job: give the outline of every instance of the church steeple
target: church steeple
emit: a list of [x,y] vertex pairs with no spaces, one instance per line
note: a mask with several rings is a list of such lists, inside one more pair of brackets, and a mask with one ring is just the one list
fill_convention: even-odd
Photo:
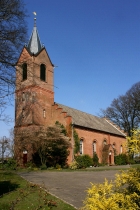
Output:
[[43,45],[41,43],[37,29],[36,24],[36,18],[34,18],[34,25],[32,33],[29,41],[27,46],[26,47],[30,53],[36,54],[40,52],[43,47]]

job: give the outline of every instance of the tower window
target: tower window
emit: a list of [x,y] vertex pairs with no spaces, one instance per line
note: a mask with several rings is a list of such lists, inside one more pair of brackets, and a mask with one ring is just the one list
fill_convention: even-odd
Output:
[[43,117],[46,118],[46,110],[44,108],[43,113]]
[[40,67],[40,79],[43,81],[47,80],[46,79],[46,66],[43,64],[41,64]]
[[25,80],[27,80],[27,63],[24,63],[22,66],[22,78],[23,82]]
[[22,101],[25,101],[25,93],[23,91],[22,96]]

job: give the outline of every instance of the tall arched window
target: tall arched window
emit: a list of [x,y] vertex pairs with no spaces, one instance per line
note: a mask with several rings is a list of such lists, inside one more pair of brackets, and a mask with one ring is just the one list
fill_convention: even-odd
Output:
[[47,110],[43,109],[43,117],[46,118],[46,111]]
[[121,144],[120,149],[120,154],[122,154],[122,150],[123,148]]
[[40,67],[40,79],[43,81],[47,80],[46,79],[46,66],[43,64],[41,64]]
[[27,80],[27,63],[24,63],[22,66],[22,78],[23,82],[25,80]]
[[116,145],[115,141],[112,146],[115,151]]
[[83,139],[80,139],[80,153],[82,156],[83,152]]
[[25,101],[25,93],[23,91],[22,96],[22,101]]
[[94,140],[93,143],[93,155],[96,151],[96,140]]
[[106,139],[104,139],[103,144],[103,146],[107,145],[107,143]]

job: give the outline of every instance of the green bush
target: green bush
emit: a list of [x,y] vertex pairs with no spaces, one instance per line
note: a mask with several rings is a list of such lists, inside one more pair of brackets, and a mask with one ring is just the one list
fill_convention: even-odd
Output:
[[75,157],[75,159],[78,165],[78,168],[86,168],[93,165],[93,161],[91,157],[88,155],[82,155]]
[[94,152],[93,157],[93,165],[95,166],[99,165],[99,160],[98,156],[96,152]]
[[31,161],[30,161],[26,163],[26,168],[32,169],[37,166],[34,164],[36,163],[34,163]]
[[47,166],[45,165],[41,165],[40,168],[42,170],[46,170],[47,168]]
[[138,156],[134,158],[134,160],[136,164],[140,164],[140,156]]
[[114,157],[114,161],[116,165],[125,165],[129,163],[129,157],[125,154],[120,154]]
[[8,158],[8,159],[4,161],[1,165],[2,168],[7,169],[15,170],[17,167],[16,161],[12,158]]

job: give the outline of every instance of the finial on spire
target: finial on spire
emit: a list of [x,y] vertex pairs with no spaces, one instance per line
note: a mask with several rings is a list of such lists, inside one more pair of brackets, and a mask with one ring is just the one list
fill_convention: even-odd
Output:
[[34,16],[34,26],[36,26],[36,17],[37,13],[35,12],[33,12]]

